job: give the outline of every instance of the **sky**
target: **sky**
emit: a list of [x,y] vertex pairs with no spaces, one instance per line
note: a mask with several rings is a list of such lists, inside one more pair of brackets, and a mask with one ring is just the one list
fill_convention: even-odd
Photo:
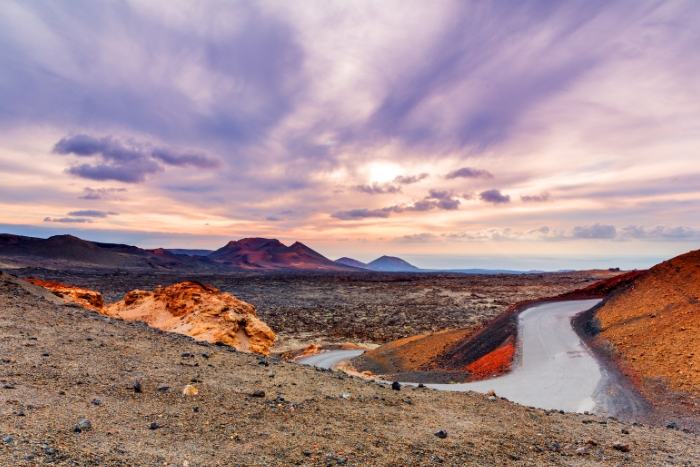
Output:
[[130,243],[145,247],[218,249],[228,241],[253,236],[303,242],[331,258],[347,256],[366,261],[383,254],[409,257],[420,267],[470,268],[493,264],[529,269],[527,257],[544,268],[645,267],[700,246],[700,15],[700,3],[693,1],[397,1],[110,1],[2,1],[0,11],[0,231],[45,237],[68,232],[86,239]]

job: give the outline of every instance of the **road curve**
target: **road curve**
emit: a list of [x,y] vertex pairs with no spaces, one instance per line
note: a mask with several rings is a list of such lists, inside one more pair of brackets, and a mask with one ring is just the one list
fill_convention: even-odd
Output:
[[299,363],[326,369],[333,368],[334,366],[342,361],[351,359],[360,355],[365,352],[361,350],[341,350],[339,351],[330,351],[304,358],[298,361]]
[[[594,411],[595,407],[605,403],[600,399],[605,397],[601,389],[610,385],[601,367],[571,326],[571,317],[592,307],[601,301],[597,299],[548,303],[532,307],[520,313],[518,325],[518,346],[512,372],[504,376],[482,381],[460,384],[427,384],[431,388],[453,391],[473,391],[485,393],[493,389],[498,395],[523,405],[574,412]],[[304,359],[300,363],[330,368],[341,361],[360,355],[362,351],[332,351]]]

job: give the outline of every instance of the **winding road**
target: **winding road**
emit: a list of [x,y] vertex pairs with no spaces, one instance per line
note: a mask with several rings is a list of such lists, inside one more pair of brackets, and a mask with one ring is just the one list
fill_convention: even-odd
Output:
[[[610,407],[612,403],[605,396],[611,384],[604,371],[571,326],[571,318],[581,312],[591,308],[601,300],[588,300],[557,302],[535,306],[522,312],[519,317],[518,345],[512,371],[507,375],[487,380],[461,384],[427,384],[431,388],[453,391],[474,391],[484,393],[494,389],[496,394],[523,405],[574,412],[594,411],[598,407]],[[342,361],[360,355],[362,351],[331,351],[303,359],[299,363],[327,368],[331,368]]]

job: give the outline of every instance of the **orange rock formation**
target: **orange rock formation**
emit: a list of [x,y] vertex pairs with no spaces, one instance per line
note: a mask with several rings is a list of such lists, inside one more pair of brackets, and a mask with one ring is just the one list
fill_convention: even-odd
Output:
[[109,316],[116,317],[129,321],[145,321],[148,325],[164,330],[189,335],[198,340],[221,343],[232,346],[239,350],[268,355],[275,338],[275,333],[257,317],[254,306],[238,299],[228,293],[223,293],[216,288],[195,282],[183,282],[165,288],[159,287],[153,292],[135,290],[127,293],[122,301],[105,306],[101,313]]
[[598,336],[611,342],[622,358],[642,380],[648,378],[665,381],[672,390],[700,394],[700,312],[700,249],[674,258],[656,266],[640,277],[627,290],[610,298],[596,314],[601,332]]
[[100,311],[104,304],[102,295],[98,292],[53,281],[45,281],[27,277],[26,281],[49,290],[66,301],[77,303],[85,307],[93,310]]

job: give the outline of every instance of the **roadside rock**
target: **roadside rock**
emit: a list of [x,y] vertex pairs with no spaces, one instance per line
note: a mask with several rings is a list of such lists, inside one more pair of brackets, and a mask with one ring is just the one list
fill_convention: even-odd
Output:
[[68,303],[76,303],[93,310],[100,311],[104,305],[104,301],[102,295],[98,292],[53,281],[45,281],[29,277],[25,280],[32,284],[45,288],[49,290],[59,297],[63,298]]
[[130,321],[145,321],[148,325],[164,330],[189,335],[200,341],[225,344],[239,350],[268,355],[276,334],[263,322],[257,318],[255,307],[215,288],[196,282],[183,282],[165,288],[157,287],[154,292],[135,290],[126,294],[124,300],[105,306],[102,314]]

